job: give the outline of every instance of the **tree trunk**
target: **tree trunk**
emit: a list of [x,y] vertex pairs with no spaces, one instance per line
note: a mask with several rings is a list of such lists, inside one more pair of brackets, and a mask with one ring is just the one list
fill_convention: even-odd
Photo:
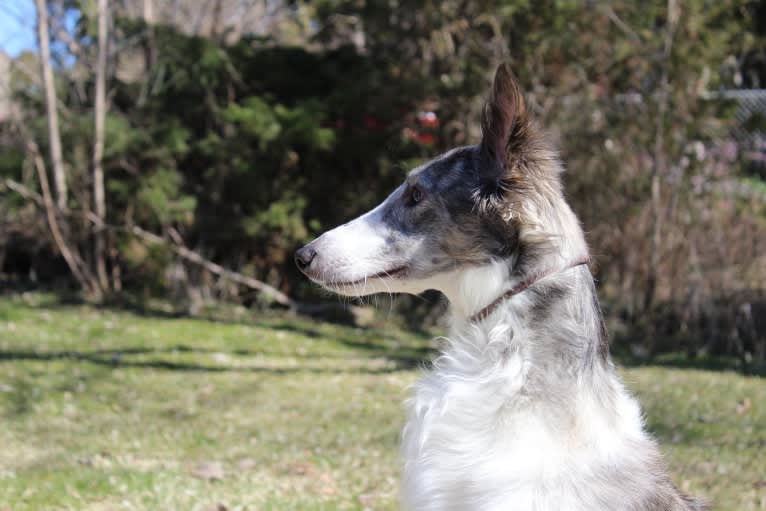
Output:
[[144,22],[148,25],[152,25],[154,22],[154,0],[143,0],[143,16]]
[[[73,275],[85,292],[93,296],[98,295],[98,289],[93,279],[88,273],[87,266],[83,265],[75,247],[70,248],[59,227],[56,212],[56,207],[51,196],[45,165],[34,142],[28,142],[27,147],[33,159],[38,175],[42,192],[42,201],[46,214],[47,222],[56,245],[60,253],[65,260]],[[23,190],[23,187],[17,187],[18,190]]]
[[104,130],[106,110],[105,92],[108,25],[107,23],[108,13],[107,0],[98,0],[98,55],[96,71],[95,103],[94,108],[95,123],[93,157],[93,190],[94,212],[102,224],[94,227],[94,260],[96,268],[96,273],[102,292],[107,293],[110,287],[107,271],[107,247],[106,232],[103,226],[106,220],[106,204],[104,184],[103,156],[104,142]]
[[62,155],[57,109],[57,99],[50,55],[48,20],[46,4],[45,0],[35,0],[38,15],[37,32],[40,49],[41,72],[45,91],[49,137],[50,152],[53,168],[54,182],[56,194],[56,203],[59,209],[65,209],[67,202],[67,184]]
[[222,4],[222,0],[216,0],[213,8],[211,28],[211,38],[218,41],[222,31],[221,22],[223,8]]

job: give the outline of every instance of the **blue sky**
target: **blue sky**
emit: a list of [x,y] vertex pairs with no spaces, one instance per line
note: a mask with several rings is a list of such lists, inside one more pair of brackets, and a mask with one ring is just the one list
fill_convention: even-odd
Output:
[[0,49],[13,57],[27,49],[36,49],[36,12],[33,0],[0,0]]

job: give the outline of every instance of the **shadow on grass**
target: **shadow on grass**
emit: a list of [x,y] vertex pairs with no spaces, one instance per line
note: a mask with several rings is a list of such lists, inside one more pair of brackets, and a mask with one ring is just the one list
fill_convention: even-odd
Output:
[[709,356],[692,356],[679,352],[663,353],[650,358],[637,357],[626,350],[619,347],[612,350],[615,361],[627,368],[653,367],[710,371],[721,372],[733,372],[747,376],[766,377],[766,365],[760,364],[747,364],[735,357]]
[[[178,320],[190,320],[225,325],[242,325],[295,334],[314,339],[318,342],[329,340],[364,353],[320,355],[325,358],[353,358],[360,355],[387,359],[401,369],[410,369],[429,362],[433,354],[422,332],[408,334],[416,343],[402,343],[400,338],[385,329],[370,329],[350,326],[344,323],[321,321],[309,316],[295,315],[295,321],[285,319],[284,314],[267,312],[250,318],[234,317],[220,317],[213,314],[193,315],[154,307],[130,294],[115,295],[108,302],[101,304],[90,304],[77,295],[63,293],[55,295],[41,304],[24,304],[29,308],[65,309],[70,307],[87,306],[101,310],[123,312],[149,319]],[[70,352],[84,360],[90,360],[96,357],[108,356],[112,353],[131,354],[143,354],[167,352],[221,352],[217,350],[180,345],[164,349],[132,348],[97,351],[85,353]],[[242,356],[270,355],[268,351],[260,350],[237,349],[229,353]],[[290,353],[289,356],[297,358],[314,358],[315,354]],[[160,366],[176,365],[180,371],[186,365],[161,362]],[[322,328],[332,325],[338,329],[323,333]],[[0,361],[4,357],[0,351]],[[57,358],[68,358],[64,355]]]
[[[406,360],[414,362],[427,361],[432,357],[434,350],[426,345],[417,346],[409,345],[388,346],[385,341],[399,343],[400,339],[393,335],[376,330],[373,332],[361,332],[357,335],[351,335],[335,332],[330,335],[322,333],[319,329],[286,321],[280,321],[266,323],[256,324],[264,328],[298,334],[306,337],[319,339],[328,337],[350,348],[366,351],[370,355],[389,358],[395,360]],[[422,335],[413,333],[413,336],[422,338]],[[378,342],[371,339],[375,338]],[[395,349],[396,353],[392,353]]]
[[288,374],[306,372],[315,373],[384,374],[411,369],[423,364],[422,360],[384,357],[391,364],[378,368],[366,367],[328,368],[299,366],[293,367],[265,366],[253,366],[241,367],[161,360],[132,360],[123,358],[123,355],[158,354],[173,352],[203,352],[210,353],[214,350],[196,349],[182,346],[160,350],[144,348],[135,348],[89,351],[78,351],[74,350],[43,352],[19,350],[0,350],[0,362],[12,362],[21,360],[46,362],[51,361],[66,361],[87,362],[116,369],[125,368],[136,368],[196,372],[245,372],[275,374]]
[[[238,324],[301,335],[318,341],[329,340],[340,343],[349,348],[362,351],[368,356],[384,358],[395,364],[398,368],[409,369],[429,362],[435,351],[426,344],[424,332],[411,332],[409,336],[422,342],[400,344],[401,339],[384,328],[373,329],[355,328],[344,323],[321,321],[309,316],[295,315],[296,321],[287,320],[283,314],[277,313],[254,314],[252,318],[215,316],[215,313],[199,316],[173,311],[150,305],[146,301],[127,293],[115,295],[106,303],[98,305],[90,304],[74,293],[58,293],[51,298],[38,305],[24,304],[31,308],[63,308],[86,305],[102,310],[111,310],[124,312],[147,318],[191,320],[220,324]],[[766,364],[747,364],[735,357],[692,356],[682,352],[660,354],[650,358],[637,357],[628,349],[626,340],[618,338],[612,341],[611,351],[614,359],[623,366],[631,368],[644,367],[656,367],[724,372],[733,372],[749,376],[766,377]],[[176,346],[163,350],[137,348],[80,354],[82,359],[87,360],[94,357],[106,357],[113,352],[143,354],[175,351],[179,352],[190,351],[206,352],[221,351],[185,346]],[[155,367],[182,370],[206,370],[192,364],[158,361]],[[230,352],[240,356],[271,355],[263,350],[253,351],[239,349]],[[327,358],[355,358],[354,352],[345,356],[338,354],[320,356]],[[313,358],[315,354],[289,353],[293,358]],[[330,333],[321,331],[323,327],[340,324],[340,328]],[[209,370],[228,370],[213,365]],[[0,361],[5,357],[0,351]]]

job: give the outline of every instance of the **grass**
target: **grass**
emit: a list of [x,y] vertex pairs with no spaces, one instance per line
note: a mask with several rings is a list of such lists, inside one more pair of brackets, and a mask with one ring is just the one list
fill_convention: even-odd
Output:
[[[391,510],[396,508],[398,433],[404,418],[401,404],[417,374],[417,363],[429,356],[430,339],[388,327],[363,330],[277,316],[225,322],[142,315],[131,312],[60,303],[43,295],[0,298],[0,509],[12,511],[58,509],[97,510],[291,510]],[[644,405],[649,426],[662,443],[676,482],[686,491],[705,497],[722,510],[766,509],[766,380],[725,371],[646,366],[622,369],[625,379]]]

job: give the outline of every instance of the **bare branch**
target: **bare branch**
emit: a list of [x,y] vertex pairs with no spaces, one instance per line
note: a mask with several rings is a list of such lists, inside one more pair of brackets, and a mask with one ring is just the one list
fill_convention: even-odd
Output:
[[44,207],[44,202],[42,196],[25,186],[18,182],[11,179],[4,179],[4,185],[8,188],[12,190],[27,200],[31,200],[39,206]]
[[602,8],[607,16],[618,28],[635,42],[640,43],[641,39],[637,33],[620,18],[611,6],[605,3],[606,4],[602,4]]
[[[246,286],[259,291],[273,299],[276,303],[292,308],[297,308],[299,304],[290,298],[285,294],[273,287],[263,282],[248,276],[227,269],[205,258],[199,254],[182,245],[175,243],[169,245],[176,254],[185,259],[201,266],[212,273],[226,279]],[[155,234],[145,230],[137,226],[132,226],[128,230],[135,235],[148,242],[156,244],[169,244],[165,239]]]

